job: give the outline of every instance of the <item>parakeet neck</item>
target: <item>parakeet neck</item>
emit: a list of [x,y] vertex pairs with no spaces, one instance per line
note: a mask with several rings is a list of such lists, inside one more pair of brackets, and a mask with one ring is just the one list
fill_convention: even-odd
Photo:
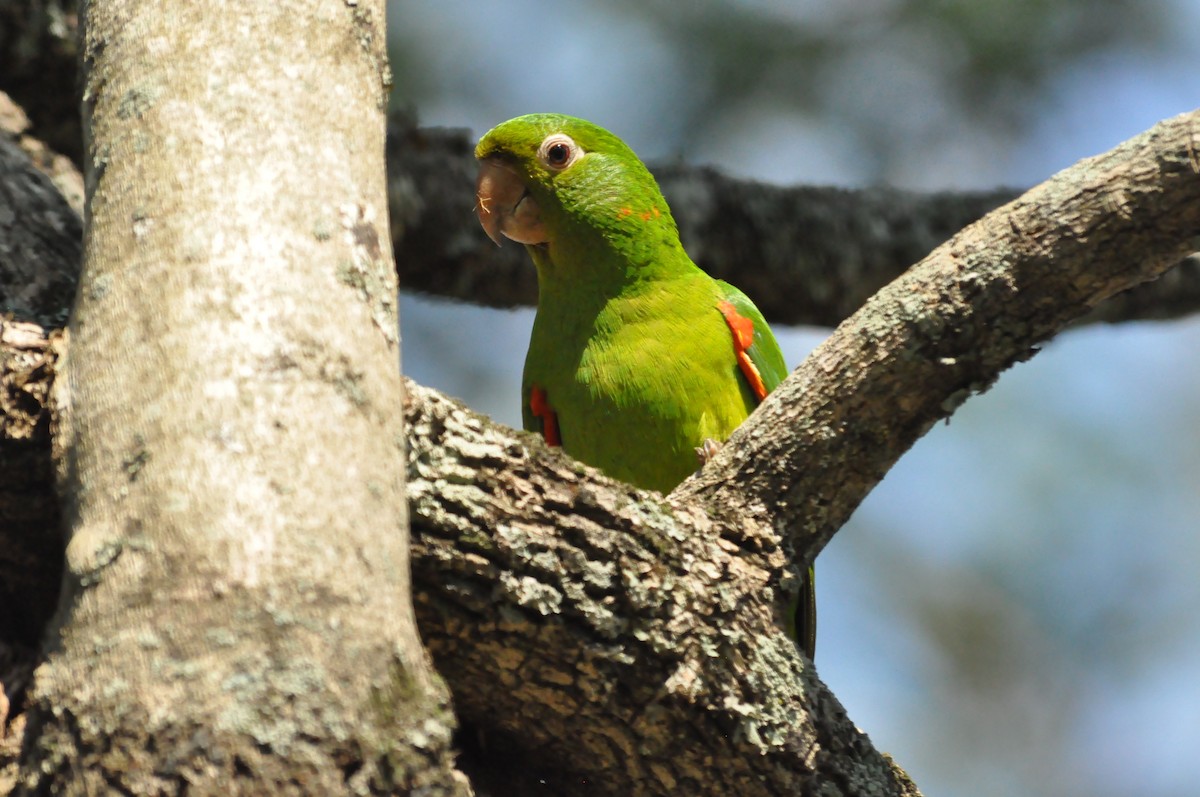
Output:
[[591,213],[582,221],[563,216],[555,219],[554,234],[548,243],[527,247],[538,273],[539,288],[542,293],[559,294],[583,293],[601,299],[641,289],[647,283],[686,275],[697,270],[681,245],[676,227],[668,209],[663,202],[662,207],[628,208],[623,206],[609,212]]
[[676,240],[674,247],[661,246],[654,250],[637,247],[620,249],[609,246],[589,246],[578,249],[571,245],[556,246],[552,243],[548,245],[529,247],[538,274],[539,292],[538,313],[558,314],[565,311],[581,319],[595,316],[609,302],[618,297],[631,298],[652,289],[663,281],[698,271]]

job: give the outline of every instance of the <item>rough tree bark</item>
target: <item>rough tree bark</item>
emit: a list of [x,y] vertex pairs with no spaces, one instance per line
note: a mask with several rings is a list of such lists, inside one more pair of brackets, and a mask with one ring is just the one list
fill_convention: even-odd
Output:
[[81,282],[56,383],[59,486],[66,534],[66,571],[60,610],[31,694],[18,794],[466,793],[465,780],[453,768],[448,694],[432,673],[418,639],[409,594],[394,269],[388,254],[383,154],[388,83],[383,2],[198,2],[171,6],[96,0],[81,12],[87,217]]

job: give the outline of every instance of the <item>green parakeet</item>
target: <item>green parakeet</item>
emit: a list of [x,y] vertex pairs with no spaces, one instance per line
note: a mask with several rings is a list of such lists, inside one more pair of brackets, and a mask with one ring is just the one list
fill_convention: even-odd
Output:
[[[523,425],[573,456],[635,486],[668,492],[695,470],[717,442],[723,441],[786,376],[787,368],[778,344],[760,312],[740,290],[701,271],[683,250],[672,215],[651,173],[618,137],[587,121],[558,114],[533,114],[506,121],[483,136],[474,152],[481,163],[477,186],[477,213],[486,232],[498,245],[504,237],[526,245],[537,271],[539,298],[522,380]],[[796,614],[796,637],[811,658],[815,641],[815,602],[810,569]]]

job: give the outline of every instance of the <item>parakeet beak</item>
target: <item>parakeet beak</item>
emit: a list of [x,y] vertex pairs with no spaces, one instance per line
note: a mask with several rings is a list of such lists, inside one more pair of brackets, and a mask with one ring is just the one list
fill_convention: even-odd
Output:
[[480,161],[480,168],[476,185],[476,209],[481,225],[489,237],[499,246],[502,242],[501,235],[517,242],[525,244],[539,244],[548,241],[538,205],[513,167],[499,158],[489,157]]

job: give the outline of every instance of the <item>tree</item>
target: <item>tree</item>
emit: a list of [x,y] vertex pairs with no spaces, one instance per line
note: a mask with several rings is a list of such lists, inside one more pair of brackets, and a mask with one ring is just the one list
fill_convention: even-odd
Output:
[[[500,750],[569,793],[912,793],[913,787],[856,730],[776,623],[798,566],[810,559],[911,442],[1010,364],[1107,297],[1166,270],[1186,254],[1200,209],[1193,145],[1198,119],[1193,115],[1171,120],[1107,155],[1065,173],[968,228],[875,296],[800,368],[703,473],[665,499],[610,481],[415,384],[405,391],[416,604],[422,631],[461,716],[483,733],[481,776],[495,771]],[[277,568],[269,596],[247,586],[244,602],[210,586],[237,574],[230,562],[253,560],[203,541],[225,530],[209,513],[263,478],[278,496],[294,485],[312,492],[287,506],[251,501],[232,541],[262,539],[273,528],[279,551],[338,545],[324,535],[360,519],[356,551],[394,551],[402,537],[386,469],[395,456],[386,424],[389,390],[389,284],[377,267],[383,238],[361,205],[329,217],[328,183],[251,196],[236,219],[220,211],[241,192],[207,191],[184,231],[167,223],[173,203],[191,185],[219,185],[226,172],[206,169],[173,189],[128,175],[126,159],[145,159],[147,175],[201,161],[184,150],[179,161],[132,135],[133,154],[119,152],[123,120],[153,138],[163,95],[128,90],[104,65],[153,61],[123,47],[153,46],[157,39],[108,33],[98,5],[88,25],[94,74],[90,157],[110,155],[103,172],[92,169],[87,261],[76,320],[127,340],[155,369],[135,363],[87,367],[112,349],[101,336],[46,344],[29,324],[5,326],[5,452],[60,447],[67,524],[84,538],[109,535],[88,560],[69,549],[68,596],[97,578],[62,621],[71,632],[43,665],[25,729],[23,783],[36,787],[39,757],[65,763],[63,746],[128,739],[102,756],[71,761],[95,784],[108,772],[133,791],[167,789],[208,773],[186,768],[208,755],[194,741],[213,733],[202,690],[161,700],[163,716],[189,733],[148,739],[124,685],[74,679],[95,694],[86,703],[52,676],[128,655],[134,681],[207,676],[226,689],[241,688],[263,731],[284,728],[308,707],[401,726],[395,752],[429,750],[428,782],[450,789],[436,682],[372,693],[369,709],[293,668],[332,633],[363,654],[323,663],[358,684],[393,675],[377,634],[403,618],[402,606],[374,600],[403,585],[399,568],[364,567],[363,557],[337,556],[349,586],[377,579],[378,591],[353,604],[312,601],[312,573],[303,565]],[[287,739],[263,732],[247,754],[231,753],[210,777],[250,777],[313,789],[322,777],[387,790],[366,758],[289,759]],[[206,264],[210,279],[259,300],[205,328],[208,351],[227,341],[219,354],[194,363],[196,345],[168,345],[190,322],[161,329],[163,307],[186,321],[194,303],[171,288],[197,262]],[[260,327],[294,330],[280,319],[295,311],[316,331],[336,321],[375,341],[348,352],[337,329],[306,346],[270,344],[289,356],[248,359]],[[360,120],[370,118],[371,78],[379,73],[377,8],[347,15],[361,48],[344,81],[322,77],[319,85],[359,86]],[[282,138],[269,153],[311,166],[330,132],[303,125],[305,104],[286,85],[271,93],[296,107],[276,110],[312,139]],[[196,619],[212,617],[255,652],[253,631],[270,631],[261,679],[230,655],[195,656],[215,639]],[[184,528],[155,499],[173,480],[215,482]],[[223,260],[199,243],[222,234],[230,241],[280,241],[300,256]],[[186,447],[215,412],[215,449],[232,455],[233,485],[215,479]],[[161,395],[197,395],[206,397],[188,424],[147,422]],[[48,384],[61,370],[63,351],[71,387],[53,436],[45,424]],[[241,390],[206,393],[199,381],[244,384],[276,400],[222,415]],[[416,271],[410,247],[446,267],[446,251],[404,229],[400,268]],[[241,457],[271,455],[237,439],[250,433],[283,439],[285,455],[246,470]],[[119,627],[117,612],[131,593],[163,632]],[[458,137],[440,171],[469,193],[469,160]],[[309,419],[337,416],[338,426],[303,446],[287,435]],[[429,158],[432,135],[396,127],[392,145]],[[172,573],[183,573],[191,602],[162,601],[180,588],[135,592]],[[320,465],[349,463],[382,475],[321,479]],[[300,745],[322,750],[339,735],[333,724],[300,734]],[[140,386],[132,402],[106,382],[132,365]],[[307,44],[286,48],[302,77],[312,54],[346,52]],[[411,217],[412,188],[394,191],[393,224]],[[232,142],[250,119],[230,111],[215,129]],[[283,426],[264,433],[239,425],[265,410]],[[421,672],[401,627],[386,635],[401,642],[403,669]],[[113,628],[111,653],[85,635],[89,623]],[[370,134],[350,122],[340,138],[371,152]],[[310,35],[296,11],[272,35]],[[283,415],[294,389],[313,392],[298,408],[305,420]],[[124,481],[81,497],[94,472]],[[460,245],[457,282],[479,277]],[[391,185],[412,183],[403,158],[395,157]],[[273,159],[251,157],[245,163],[282,180]],[[331,452],[298,474],[293,466],[314,448]],[[264,284],[248,286],[237,265],[264,269]],[[41,561],[27,526],[9,532]],[[130,274],[149,274],[149,290],[131,291]],[[348,186],[373,185],[361,163]],[[103,494],[139,509],[105,510]],[[187,58],[170,65],[186,88]],[[127,242],[162,246],[155,258]],[[162,748],[182,736],[183,756]],[[179,565],[155,561],[161,545]],[[149,575],[112,575],[137,564]],[[127,314],[103,316],[105,301]],[[22,168],[24,184],[46,187]],[[355,458],[335,450],[364,445]],[[308,288],[283,294],[292,279]],[[106,415],[131,420],[106,427]]]
[[[242,3],[234,14],[211,2],[161,9],[100,1],[82,6],[81,27],[87,210],[80,288],[56,364],[57,483],[67,543],[59,613],[48,629],[28,703],[18,793],[280,793],[298,788],[309,793],[466,793],[465,780],[453,769],[448,697],[419,644],[409,594],[394,271],[387,253],[383,112],[389,86],[382,4]],[[308,88],[328,80],[346,113],[330,118],[327,95]],[[254,120],[271,119],[266,135]]]

